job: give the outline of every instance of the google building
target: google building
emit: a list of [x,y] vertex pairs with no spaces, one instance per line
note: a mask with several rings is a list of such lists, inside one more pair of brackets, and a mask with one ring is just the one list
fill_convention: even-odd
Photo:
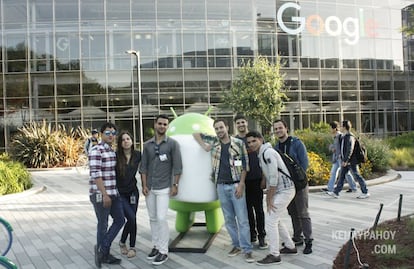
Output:
[[313,0],[291,1],[265,0],[0,0],[0,151],[8,151],[13,134],[27,122],[47,120],[53,124],[63,124],[68,128],[80,126],[91,129],[99,127],[104,121],[112,121],[121,129],[131,130],[137,140],[142,129],[144,140],[150,138],[154,116],[163,113],[172,115],[171,108],[179,115],[188,112],[205,113],[209,108],[213,117],[233,118],[233,111],[221,107],[223,92],[230,88],[244,62],[263,56],[273,63],[280,55],[289,100],[282,115],[292,129],[307,128],[314,122],[350,119],[358,132],[381,137],[414,130],[414,39],[401,33],[402,27],[413,25],[413,1],[395,0]]

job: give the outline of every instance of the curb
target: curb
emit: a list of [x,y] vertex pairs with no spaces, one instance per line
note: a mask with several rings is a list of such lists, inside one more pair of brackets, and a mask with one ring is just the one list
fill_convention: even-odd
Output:
[[0,197],[0,202],[12,200],[16,200],[16,199],[29,196],[35,194],[40,193],[46,190],[47,189],[46,186],[42,185],[40,185],[34,180],[32,180],[33,186],[29,189],[19,193],[8,194],[1,196]]

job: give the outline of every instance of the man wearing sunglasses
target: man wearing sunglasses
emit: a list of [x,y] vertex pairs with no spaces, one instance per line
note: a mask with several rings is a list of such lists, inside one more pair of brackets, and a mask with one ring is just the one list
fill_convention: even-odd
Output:
[[[97,224],[97,243],[95,246],[95,264],[100,269],[102,263],[113,264],[121,264],[121,259],[114,257],[110,252],[110,248],[113,241],[124,224],[124,215],[121,203],[119,197],[119,193],[116,186],[116,155],[112,148],[112,144],[115,140],[117,132],[115,124],[108,122],[101,127],[101,142],[96,146],[92,148],[89,154],[90,175],[89,184],[90,188],[89,191],[91,204],[93,204],[98,223]],[[110,214],[113,220],[111,227],[108,228],[108,217]]]
[[149,140],[144,145],[140,169],[142,185],[142,192],[146,199],[146,203],[150,222],[152,242],[153,247],[146,259],[151,260],[153,265],[160,265],[168,260],[169,229],[167,219],[167,215],[170,195],[173,196],[177,195],[179,181],[182,171],[182,160],[179,145],[177,141],[167,136],[166,132],[168,128],[169,120],[168,116],[164,115],[160,115],[156,117],[154,125],[155,136]]

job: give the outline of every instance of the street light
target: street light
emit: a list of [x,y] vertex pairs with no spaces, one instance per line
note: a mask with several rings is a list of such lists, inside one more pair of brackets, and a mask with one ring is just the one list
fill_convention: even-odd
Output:
[[[140,138],[140,148],[141,154],[143,151],[143,130],[142,109],[142,96],[141,91],[140,60],[140,52],[135,50],[127,50],[126,53],[135,56],[136,60],[137,69],[136,73],[137,77],[139,104],[139,118]],[[134,100],[135,98],[134,87],[134,83],[132,80],[132,91],[133,99],[132,97],[133,115],[133,127],[134,139],[136,139],[135,122],[135,104]]]

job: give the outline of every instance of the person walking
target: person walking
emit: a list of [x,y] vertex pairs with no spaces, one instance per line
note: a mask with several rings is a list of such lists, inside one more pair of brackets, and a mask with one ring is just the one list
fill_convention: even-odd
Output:
[[200,133],[193,133],[195,139],[206,152],[211,152],[212,162],[212,180],[216,185],[217,191],[225,221],[226,228],[231,238],[233,247],[228,254],[229,257],[234,257],[243,251],[246,262],[250,263],[254,262],[248,218],[245,191],[245,182],[246,174],[249,168],[248,154],[245,145],[242,140],[229,136],[228,131],[228,127],[222,119],[216,119],[213,124],[217,136],[212,136]]
[[[270,143],[264,144],[263,136],[258,131],[251,131],[246,134],[247,142],[250,149],[258,155],[260,162],[260,166],[265,176],[267,189],[266,200],[267,205],[266,222],[266,229],[268,233],[269,245],[269,254],[264,258],[256,262],[259,265],[268,265],[281,263],[281,259],[280,254],[297,254],[297,250],[294,243],[290,237],[287,228],[281,220],[282,216],[287,213],[287,205],[291,202],[295,195],[295,187],[293,181],[285,175],[289,173],[288,169],[277,151],[273,149]],[[279,249],[279,234],[284,244],[284,248]],[[283,171],[285,174],[281,173],[279,169]]]
[[342,166],[339,179],[337,184],[333,192],[328,194],[335,198],[339,198],[339,194],[343,187],[344,182],[346,174],[350,171],[359,184],[362,192],[363,193],[356,198],[360,199],[364,199],[369,198],[370,194],[369,195],[365,180],[360,174],[358,168],[358,162],[354,153],[354,147],[356,138],[351,132],[352,125],[350,120],[344,120],[341,126],[341,130],[344,135],[341,142],[341,156]]
[[93,129],[91,133],[92,133],[91,137],[90,137],[85,141],[84,148],[84,152],[86,156],[88,156],[90,151],[91,150],[93,146],[97,145],[99,142],[99,133],[97,129]]
[[260,249],[265,249],[269,246],[265,240],[266,233],[265,230],[265,221],[263,205],[263,189],[265,186],[265,180],[262,175],[262,170],[259,165],[259,160],[256,152],[250,149],[247,144],[246,135],[248,132],[248,122],[246,116],[239,114],[234,117],[234,122],[236,126],[237,132],[236,138],[243,140],[247,148],[249,161],[249,170],[246,175],[245,190],[248,216],[250,229],[251,240],[252,244],[258,240]]
[[[296,246],[304,245],[302,244],[305,243],[305,247],[303,251],[304,254],[308,254],[312,253],[312,243],[313,239],[312,232],[312,225],[308,205],[308,201],[309,185],[300,190],[297,190],[294,198],[288,206],[288,212],[291,217],[294,232],[293,236],[293,240]],[[273,147],[287,154],[292,158],[306,171],[309,163],[306,148],[302,141],[296,137],[289,136],[287,123],[283,120],[279,119],[273,122],[273,130],[278,139],[278,143]]]
[[[136,241],[137,227],[136,216],[138,207],[139,195],[136,176],[141,158],[141,152],[135,150],[133,136],[127,131],[123,131],[118,135],[117,142],[117,147],[116,178],[117,187],[119,191],[122,207],[127,221],[124,226],[119,244],[120,248],[121,254],[131,258],[136,256],[136,251],[135,247]],[[129,235],[129,250],[126,245],[126,240]]]
[[[334,138],[333,144],[329,145],[329,149],[332,153],[332,165],[331,169],[330,174],[331,175],[326,188],[321,190],[328,192],[333,192],[333,190],[341,168],[341,157],[340,157],[342,134],[339,129],[339,122],[334,121],[330,123],[331,129],[331,133]],[[356,192],[357,188],[352,176],[349,170],[346,175],[346,179],[348,183],[349,187],[348,192]]]
[[[114,257],[110,252],[110,248],[113,241],[124,224],[124,215],[120,198],[116,183],[116,154],[111,147],[114,141],[117,133],[115,124],[108,122],[101,126],[101,141],[97,146],[93,147],[89,153],[90,176],[89,181],[89,190],[90,200],[94,208],[97,219],[97,243],[94,248],[95,256],[95,264],[100,269],[102,263],[113,264],[121,264],[121,259]],[[108,218],[110,214],[112,218],[112,225],[108,228]]]
[[150,222],[151,236],[153,247],[146,259],[152,260],[152,265],[160,265],[164,263],[168,260],[169,227],[168,225],[167,216],[169,201],[169,197],[177,195],[179,180],[182,173],[182,162],[179,144],[176,140],[166,135],[169,123],[169,119],[167,115],[158,115],[155,120],[154,126],[155,136],[144,143],[143,153],[140,168],[141,179],[142,183],[142,192],[145,197]]

